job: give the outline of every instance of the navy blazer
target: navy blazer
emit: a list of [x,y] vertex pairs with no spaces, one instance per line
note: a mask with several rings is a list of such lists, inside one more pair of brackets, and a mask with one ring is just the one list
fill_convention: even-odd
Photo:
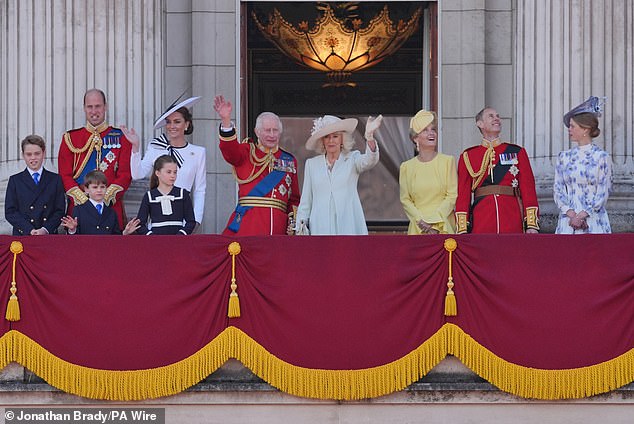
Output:
[[43,169],[39,184],[35,184],[27,168],[22,172],[12,175],[9,179],[5,199],[5,218],[13,227],[13,235],[30,235],[31,230],[44,227],[51,234],[55,234],[66,212],[65,193],[61,177],[56,173]]
[[77,218],[78,224],[75,234],[90,235],[102,235],[121,234],[117,216],[113,209],[104,204],[101,216],[91,201],[87,201],[86,203],[73,207],[73,217]]

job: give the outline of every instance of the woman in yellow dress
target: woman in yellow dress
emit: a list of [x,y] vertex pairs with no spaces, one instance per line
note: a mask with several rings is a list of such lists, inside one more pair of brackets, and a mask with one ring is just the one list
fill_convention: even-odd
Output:
[[437,133],[436,128],[437,118],[434,112],[421,110],[410,120],[410,138],[416,146],[417,156],[401,164],[399,180],[400,188],[400,199],[406,214],[410,220],[408,234],[424,234],[455,233],[454,207],[457,195],[457,174],[455,157],[437,152]]

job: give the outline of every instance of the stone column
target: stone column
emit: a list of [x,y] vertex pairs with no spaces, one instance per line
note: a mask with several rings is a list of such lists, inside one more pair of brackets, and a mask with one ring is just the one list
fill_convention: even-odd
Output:
[[539,185],[540,203],[546,227],[554,226],[556,210],[552,198],[552,187],[555,163],[559,152],[571,147],[562,119],[566,112],[592,95],[607,98],[603,115],[599,122],[602,133],[594,142],[612,155],[614,184],[608,207],[613,231],[631,231],[632,206],[634,202],[632,153],[634,149],[633,127],[634,117],[634,73],[633,60],[634,36],[632,30],[634,23],[634,9],[630,3],[616,0],[593,1],[569,0],[554,2],[546,0],[516,1],[516,39],[514,50],[516,65],[515,81],[516,97],[516,114],[515,139],[523,141],[533,159],[534,168]]
[[222,158],[218,146],[218,129],[219,121],[212,106],[215,94],[222,94],[231,101],[234,107],[234,122],[236,118],[239,105],[237,101],[238,88],[236,84],[240,58],[237,49],[240,30],[237,24],[240,4],[233,0],[217,0],[213,1],[193,1],[191,20],[192,70],[191,75],[194,94],[204,96],[201,105],[195,108],[195,143],[207,147],[207,184],[203,233],[220,233],[224,228],[228,218],[236,203],[236,191],[231,169]]
[[[98,87],[106,93],[108,104],[108,122],[116,126],[124,124],[135,128],[144,139],[150,135],[155,114],[161,107],[161,82],[163,78],[162,13],[161,2],[152,0],[119,0],[87,2],[83,0],[0,0],[0,123],[0,193],[4,193],[8,176],[22,169],[24,165],[21,159],[20,142],[26,135],[36,133],[43,136],[47,142],[47,157],[45,165],[48,169],[57,170],[57,151],[64,131],[85,125],[85,118],[82,107],[83,95],[87,88]],[[0,222],[0,233],[11,233],[3,213]]]
[[467,147],[479,143],[480,135],[475,125],[474,116],[485,106],[495,107],[503,119],[502,139],[511,140],[512,129],[513,105],[512,5],[510,0],[446,0],[439,3],[440,9],[439,24],[441,89],[440,94],[442,137],[441,151],[457,156]]

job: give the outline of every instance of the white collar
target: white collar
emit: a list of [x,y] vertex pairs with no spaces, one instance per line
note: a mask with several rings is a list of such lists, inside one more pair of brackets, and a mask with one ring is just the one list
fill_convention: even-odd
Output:
[[102,202],[97,202],[92,199],[89,198],[89,200],[93,205],[96,209],[96,205],[100,204],[101,206],[102,204],[102,209],[103,211],[103,207],[104,203]]
[[31,176],[32,177],[34,173],[38,172],[39,177],[41,177],[43,173],[43,166],[39,169],[35,171],[34,171],[27,167],[27,169]]
[[582,151],[586,151],[591,149],[593,145],[592,143],[587,143],[589,144],[578,146],[578,148]]

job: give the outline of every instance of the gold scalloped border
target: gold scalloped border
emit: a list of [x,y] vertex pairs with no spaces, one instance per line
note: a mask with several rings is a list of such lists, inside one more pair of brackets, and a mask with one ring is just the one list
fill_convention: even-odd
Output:
[[325,399],[350,400],[378,397],[403,389],[424,376],[448,354],[455,356],[476,373],[502,390],[522,397],[549,400],[586,397],[616,389],[634,380],[634,349],[608,361],[587,367],[559,370],[534,369],[510,363],[495,355],[454,324],[445,324],[431,337],[410,353],[392,362],[375,367],[355,370],[331,370],[306,368],[293,365],[276,357],[245,333],[236,327],[228,327],[200,350],[189,357],[173,364],[152,369],[125,371],[100,370],[73,364],[56,357],[27,336],[15,330],[10,331],[0,338],[0,348],[4,353],[0,358],[1,369],[14,360],[29,369],[53,386],[63,391],[88,398],[124,401],[163,397],[179,393],[199,382],[217,369],[230,358],[235,358],[268,383],[284,392],[301,397]]
[[611,391],[630,383],[634,380],[634,348],[610,360],[593,365],[579,368],[550,370],[525,367],[504,360],[480,344],[455,324],[446,324],[442,327],[447,333],[448,349],[447,353],[455,356],[464,364],[478,375],[502,390],[524,398],[530,398],[546,400],[553,400],[581,398]]

